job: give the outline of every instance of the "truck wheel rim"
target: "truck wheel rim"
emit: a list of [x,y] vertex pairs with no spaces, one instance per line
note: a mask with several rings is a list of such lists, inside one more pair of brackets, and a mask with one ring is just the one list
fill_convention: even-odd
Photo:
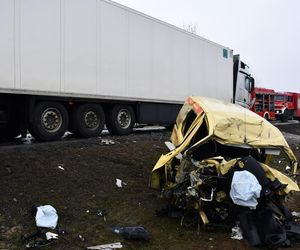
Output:
[[97,128],[99,125],[100,120],[99,119],[96,113],[92,111],[87,111],[89,112],[85,113],[84,119],[85,123],[88,128]]
[[117,118],[118,124],[122,127],[120,128],[127,129],[129,126],[130,128],[131,122],[131,116],[128,110],[124,109],[123,109],[119,111]]
[[43,128],[49,132],[57,132],[60,128],[62,124],[62,116],[59,110],[55,108],[47,108],[42,114],[41,119],[41,123]]

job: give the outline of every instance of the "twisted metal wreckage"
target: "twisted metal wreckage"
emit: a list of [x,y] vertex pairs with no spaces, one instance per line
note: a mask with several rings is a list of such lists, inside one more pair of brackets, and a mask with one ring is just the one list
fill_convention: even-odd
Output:
[[[297,159],[279,130],[263,118],[248,110],[236,105],[208,98],[198,97],[189,97],[178,114],[169,145],[170,152],[160,157],[152,171],[150,186],[162,190],[163,196],[171,201],[172,207],[181,211],[182,219],[188,214],[194,214],[193,221],[196,225],[212,223],[232,222],[238,224],[242,230],[244,238],[253,246],[266,246],[274,248],[291,245],[295,241],[300,240],[300,226],[294,221],[291,213],[284,204],[284,198],[293,191],[299,191],[298,185],[291,179],[295,176],[297,168]],[[270,166],[274,155],[285,155],[289,162],[291,171],[287,173],[290,177]]]

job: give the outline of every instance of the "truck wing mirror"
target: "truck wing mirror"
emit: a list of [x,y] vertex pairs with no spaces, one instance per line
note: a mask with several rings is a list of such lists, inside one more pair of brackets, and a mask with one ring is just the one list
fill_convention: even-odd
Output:
[[254,89],[255,87],[255,80],[252,76],[250,79],[251,85],[251,91],[250,89],[251,93]]

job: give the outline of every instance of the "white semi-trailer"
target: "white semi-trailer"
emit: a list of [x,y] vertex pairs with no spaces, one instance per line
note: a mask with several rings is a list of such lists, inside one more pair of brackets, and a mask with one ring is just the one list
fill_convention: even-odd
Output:
[[25,135],[27,130],[39,140],[57,140],[68,130],[80,136],[87,137],[96,136],[100,134],[105,124],[112,134],[130,134],[135,123],[148,124],[172,124],[181,105],[188,95],[206,96],[246,104],[250,102],[250,91],[254,81],[248,72],[248,67],[239,60],[239,56],[233,56],[232,50],[176,27],[111,1],[106,0],[0,0],[0,137],[13,137],[21,133]]

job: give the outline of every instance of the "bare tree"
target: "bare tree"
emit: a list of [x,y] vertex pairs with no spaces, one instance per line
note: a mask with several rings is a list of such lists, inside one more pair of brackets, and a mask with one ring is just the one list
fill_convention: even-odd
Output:
[[183,29],[191,33],[196,34],[197,34],[197,28],[198,28],[197,24],[196,24],[191,23],[187,25],[185,24],[183,25]]

